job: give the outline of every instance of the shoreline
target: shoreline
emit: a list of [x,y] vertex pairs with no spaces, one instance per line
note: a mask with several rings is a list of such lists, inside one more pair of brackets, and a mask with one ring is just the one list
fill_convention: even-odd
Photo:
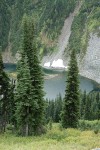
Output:
[[[56,77],[58,73],[63,72],[67,72],[68,70],[68,68],[64,68],[58,67],[57,68],[53,67],[49,67],[41,66],[42,68],[48,70],[55,71],[55,74],[54,75],[50,75],[50,78]],[[96,79],[92,77],[92,74],[88,75],[84,74],[83,76],[83,73],[79,72],[79,75],[88,79],[91,80],[97,84],[99,84],[100,86],[100,82]],[[14,63],[10,63],[8,64],[15,65],[16,67],[16,63],[12,64]],[[46,79],[49,79],[49,77],[47,77],[44,75]],[[5,62],[5,64],[6,64],[6,63]]]
[[[52,70],[56,72],[56,71],[61,72],[67,72],[69,70],[66,68],[62,68],[58,67],[60,68],[48,67],[43,67],[43,68],[48,70]],[[79,75],[83,77],[93,81],[95,83],[100,85],[100,81],[99,83],[97,80],[90,77],[86,75],[84,75],[80,72],[79,71]]]

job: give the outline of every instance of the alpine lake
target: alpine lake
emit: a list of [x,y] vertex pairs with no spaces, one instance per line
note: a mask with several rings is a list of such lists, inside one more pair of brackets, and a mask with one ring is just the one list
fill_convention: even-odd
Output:
[[[44,76],[44,90],[46,94],[45,93],[45,98],[51,99],[55,99],[60,92],[62,96],[63,97],[64,97],[66,85],[67,84],[66,82],[67,76],[67,72],[62,70],[53,69],[49,69],[43,68]],[[86,91],[88,93],[94,90],[94,91],[99,90],[100,90],[100,84],[99,84],[92,80],[81,76],[79,74],[80,89],[82,92]],[[6,63],[8,64],[4,64],[5,68],[5,71],[12,73],[10,72],[16,72],[16,64],[12,64]]]

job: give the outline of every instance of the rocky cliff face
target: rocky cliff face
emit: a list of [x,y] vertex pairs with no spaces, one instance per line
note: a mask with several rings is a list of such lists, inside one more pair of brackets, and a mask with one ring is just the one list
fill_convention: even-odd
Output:
[[94,80],[98,82],[99,84],[100,82],[100,37],[97,36],[99,35],[91,33],[90,36],[89,42],[88,43],[88,47],[86,53],[86,54],[83,59],[82,61],[80,60],[81,61],[81,65],[79,65],[80,71],[80,73],[81,75]]

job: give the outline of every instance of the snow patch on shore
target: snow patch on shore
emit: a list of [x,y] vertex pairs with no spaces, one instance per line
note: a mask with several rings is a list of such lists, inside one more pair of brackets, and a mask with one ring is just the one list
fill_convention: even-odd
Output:
[[44,64],[44,67],[50,67],[50,62],[48,62]]
[[63,60],[61,59],[56,60],[58,61],[55,60],[53,61],[51,67],[58,68],[65,68],[64,63],[63,65]]
[[54,60],[51,64],[50,62],[46,62],[44,65],[44,67],[57,68],[67,68],[66,65],[65,67],[62,59],[57,59],[59,60]]

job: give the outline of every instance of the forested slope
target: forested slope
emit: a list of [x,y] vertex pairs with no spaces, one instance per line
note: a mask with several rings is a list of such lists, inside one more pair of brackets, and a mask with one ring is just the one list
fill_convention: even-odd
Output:
[[36,25],[36,33],[39,45],[39,48],[41,45],[41,54],[44,50],[44,52],[48,52],[49,51],[54,50],[54,46],[56,45],[56,41],[59,35],[64,24],[65,19],[68,17],[71,12],[73,12],[77,1],[75,0],[51,0],[22,0],[24,1],[18,0],[14,1],[8,0],[10,1],[3,0],[1,2],[2,5],[0,5],[1,16],[0,18],[2,19],[1,21],[2,23],[0,28],[1,36],[0,42],[0,46],[2,46],[2,50],[6,50],[4,49],[7,48],[8,44],[8,39],[9,33],[10,31],[10,41],[12,45],[11,48],[11,49],[14,55],[15,54],[19,48],[21,28],[21,24],[24,14],[26,14],[34,20],[34,24]]
[[[27,14],[35,24],[35,36],[37,40],[38,50],[40,55],[42,59],[42,65],[49,62],[52,64],[54,60],[61,59],[63,60],[65,66],[68,65],[69,55],[71,49],[74,49],[77,53],[79,65],[82,74],[97,81],[100,81],[99,77],[100,67],[99,69],[100,59],[100,6],[100,2],[97,0],[62,0],[22,0],[0,0],[0,23],[1,21],[0,28],[0,45],[3,52],[3,58],[4,62],[16,62],[15,58],[19,56],[15,54],[20,48],[22,21],[24,15]],[[75,14],[75,10],[79,10],[76,12]],[[88,69],[88,73],[84,73],[87,71]],[[10,56],[13,55],[13,57]]]
[[0,0],[0,47],[1,45],[3,50],[4,49],[7,47],[8,43],[8,36],[10,28],[10,19],[11,13],[10,12],[10,8],[6,1],[4,0]]
[[91,32],[96,33],[97,33],[99,37],[100,35],[100,2],[97,0],[92,0],[90,1],[86,0],[84,1],[79,13],[75,18],[73,22],[72,28],[72,32],[69,40],[69,49],[74,49],[78,52],[85,53],[85,51],[86,51],[89,38]]

